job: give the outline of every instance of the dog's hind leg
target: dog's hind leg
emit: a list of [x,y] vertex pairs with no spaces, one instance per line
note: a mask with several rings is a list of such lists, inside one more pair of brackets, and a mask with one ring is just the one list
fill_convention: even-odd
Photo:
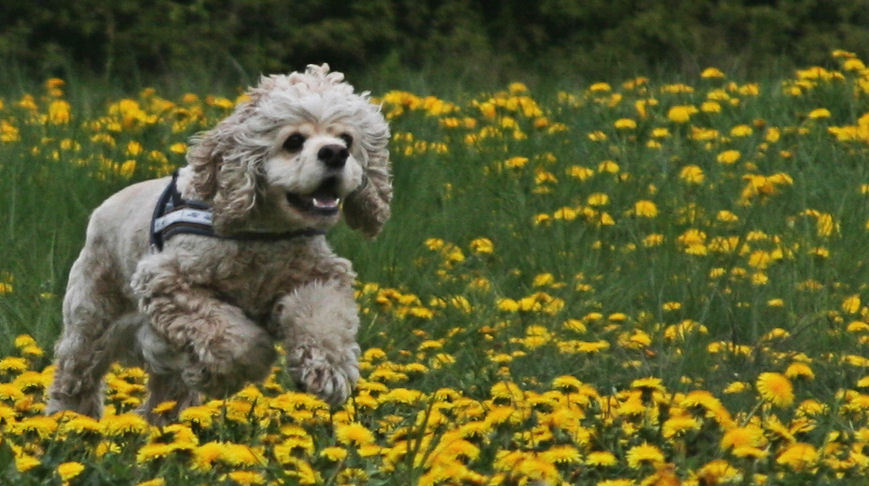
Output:
[[[138,328],[136,340],[140,347],[140,351],[145,360],[145,365],[148,372],[148,387],[149,395],[147,400],[140,411],[153,425],[164,425],[170,423],[177,418],[180,411],[190,406],[197,405],[201,402],[200,393],[190,388],[181,377],[181,371],[191,365],[189,357],[182,353],[177,353],[167,341],[157,334],[151,325],[147,324]],[[174,401],[174,405],[167,410],[154,411],[156,406]]]
[[55,366],[53,382],[49,390],[46,413],[51,414],[63,410],[70,410],[94,417],[100,416],[104,399],[102,378],[115,358],[116,340],[113,335],[113,326],[128,308],[112,270],[86,249],[72,267],[63,306],[64,330],[55,347]]

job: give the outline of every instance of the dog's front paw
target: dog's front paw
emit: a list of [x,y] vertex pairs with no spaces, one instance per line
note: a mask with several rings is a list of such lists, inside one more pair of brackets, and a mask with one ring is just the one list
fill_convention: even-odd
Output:
[[317,396],[331,405],[339,405],[346,401],[359,378],[358,364],[359,348],[355,346],[347,351],[337,364],[332,362],[324,351],[316,346],[302,345],[292,349],[287,356],[289,372],[297,384],[307,392]]

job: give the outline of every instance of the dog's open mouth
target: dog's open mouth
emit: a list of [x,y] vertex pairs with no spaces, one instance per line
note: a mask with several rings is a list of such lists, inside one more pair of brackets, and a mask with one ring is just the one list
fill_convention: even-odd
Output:
[[289,203],[296,208],[302,211],[316,213],[324,215],[330,215],[334,214],[339,210],[340,200],[338,193],[338,181],[334,178],[328,178],[317,189],[308,194],[287,193],[286,197]]

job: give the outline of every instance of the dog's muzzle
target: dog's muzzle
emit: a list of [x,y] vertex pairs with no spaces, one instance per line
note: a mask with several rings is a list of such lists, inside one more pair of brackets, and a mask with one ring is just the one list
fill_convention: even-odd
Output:
[[340,207],[341,198],[338,192],[339,180],[337,177],[329,177],[315,190],[308,194],[286,193],[287,200],[292,206],[301,211],[320,214],[326,216],[330,216],[336,214]]

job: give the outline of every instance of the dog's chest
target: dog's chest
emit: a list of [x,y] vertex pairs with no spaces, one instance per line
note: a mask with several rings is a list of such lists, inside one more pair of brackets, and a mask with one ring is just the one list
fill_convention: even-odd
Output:
[[237,306],[250,316],[264,316],[269,313],[274,302],[277,298],[313,281],[328,279],[335,274],[335,265],[340,259],[326,245],[298,242],[264,243],[236,242],[225,242],[215,251],[199,255],[195,264],[199,268],[202,279],[200,283],[216,293],[218,297]]

